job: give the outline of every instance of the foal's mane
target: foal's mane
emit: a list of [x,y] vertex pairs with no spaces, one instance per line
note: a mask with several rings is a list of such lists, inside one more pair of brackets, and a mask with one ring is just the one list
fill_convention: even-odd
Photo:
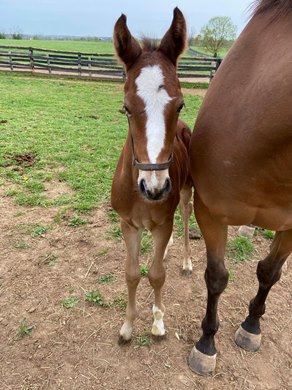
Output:
[[143,51],[152,52],[157,50],[159,46],[159,41],[156,39],[152,39],[147,37],[143,37],[141,41],[141,46],[142,44]]
[[283,17],[292,12],[292,0],[257,0],[254,2],[253,9],[254,7],[253,15],[255,16],[264,13],[268,11],[273,11],[272,15],[272,19],[274,20]]

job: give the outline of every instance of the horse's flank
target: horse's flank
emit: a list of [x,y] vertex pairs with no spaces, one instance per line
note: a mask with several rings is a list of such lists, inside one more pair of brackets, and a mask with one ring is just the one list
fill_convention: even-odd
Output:
[[[274,230],[285,230],[292,227],[292,112],[291,108],[292,96],[292,22],[285,14],[280,23],[280,9],[271,7],[271,1],[262,1],[254,16],[247,26],[223,63],[211,84],[197,120],[191,148],[191,161],[194,168],[193,177],[201,199],[206,206],[211,205],[212,212],[228,224],[238,225],[251,223]],[[271,14],[275,15],[277,9],[278,22],[271,23]],[[292,1],[283,1],[284,9],[292,5]]]

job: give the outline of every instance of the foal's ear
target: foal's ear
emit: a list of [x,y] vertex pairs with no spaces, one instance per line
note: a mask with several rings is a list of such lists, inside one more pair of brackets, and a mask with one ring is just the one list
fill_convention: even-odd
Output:
[[139,44],[136,40],[131,34],[127,26],[126,21],[127,21],[126,17],[123,13],[117,21],[114,27],[114,33],[113,37],[115,49],[118,56],[122,62],[126,65],[127,71],[133,64],[139,56],[141,54],[142,50]]
[[160,44],[159,49],[162,52],[176,65],[178,56],[184,51],[186,44],[186,24],[185,19],[181,11],[176,7],[173,12],[173,18],[171,26],[162,39]]

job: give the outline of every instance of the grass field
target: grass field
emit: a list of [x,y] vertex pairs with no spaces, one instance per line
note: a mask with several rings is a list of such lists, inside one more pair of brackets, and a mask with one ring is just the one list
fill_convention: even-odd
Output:
[[[9,186],[6,195],[14,198],[17,204],[29,206],[63,206],[81,212],[86,212],[108,200],[112,177],[117,160],[126,136],[127,126],[126,118],[118,112],[123,103],[123,86],[119,84],[88,82],[69,80],[36,78],[0,73],[0,89],[1,93],[0,110],[0,181]],[[183,110],[181,117],[192,127],[203,97],[186,95],[185,98],[187,110]],[[61,195],[49,200],[45,192],[50,182],[64,182],[73,191],[67,196]]]
[[32,47],[37,48],[58,50],[65,51],[71,51],[82,52],[107,54],[108,53],[114,53],[114,49],[111,42],[84,41],[54,40],[20,40],[8,39],[0,40],[0,46],[11,46]]
[[[6,39],[2,39],[0,42],[0,46],[18,46],[29,47],[58,50],[71,51],[82,52],[107,54],[108,53],[113,54],[114,50],[112,42],[86,41],[57,40],[22,40]],[[201,47],[193,47],[191,48],[209,56],[213,55],[205,49]],[[228,49],[224,48],[219,51],[219,57],[223,57],[228,53]]]

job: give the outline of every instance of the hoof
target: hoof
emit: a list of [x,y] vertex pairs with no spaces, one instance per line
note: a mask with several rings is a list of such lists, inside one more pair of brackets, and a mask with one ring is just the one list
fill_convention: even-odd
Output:
[[181,274],[182,276],[187,277],[191,277],[192,273],[192,270],[184,269],[182,269]]
[[193,229],[189,231],[189,239],[194,240],[198,240],[202,238],[202,237],[201,233],[197,231],[194,229]]
[[155,324],[153,324],[151,331],[152,336],[159,338],[160,338],[165,336],[165,331],[164,326],[162,329],[160,326],[160,328]]
[[198,349],[194,346],[189,356],[188,361],[189,366],[192,371],[200,375],[209,375],[213,373],[215,369],[216,363],[216,354],[215,354],[211,356],[205,354],[197,350]]
[[152,334],[152,340],[157,343],[159,343],[164,340],[166,340],[167,337],[166,334],[162,335],[158,335],[160,336]]
[[260,348],[261,342],[261,334],[253,334],[244,330],[241,325],[236,332],[235,335],[235,340],[236,344],[247,351],[255,352],[256,351]]
[[118,345],[123,346],[121,345],[126,345],[130,343],[131,339],[125,340],[127,339],[124,339],[120,334],[118,340]]

